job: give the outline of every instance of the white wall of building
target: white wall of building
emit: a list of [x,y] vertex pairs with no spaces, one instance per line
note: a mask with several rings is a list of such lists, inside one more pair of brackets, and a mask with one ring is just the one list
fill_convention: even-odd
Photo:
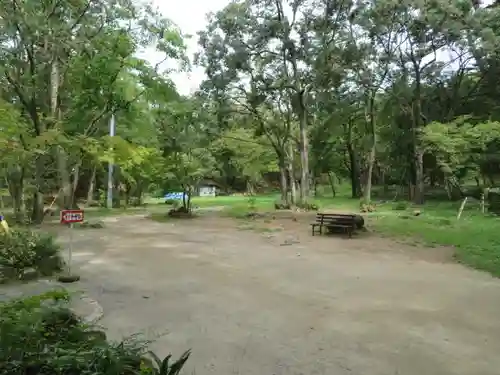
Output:
[[199,196],[203,196],[208,197],[206,196],[215,197],[216,193],[216,187],[214,186],[201,186],[199,189]]

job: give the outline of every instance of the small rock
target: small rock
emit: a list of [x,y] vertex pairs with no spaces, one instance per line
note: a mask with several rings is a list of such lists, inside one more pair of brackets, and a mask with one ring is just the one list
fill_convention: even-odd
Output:
[[38,276],[38,271],[32,268],[27,268],[23,270],[20,276],[20,279],[27,281],[28,280],[33,280],[37,278]]
[[282,242],[281,246],[287,246],[300,243],[300,241],[294,238],[287,238],[289,239],[285,239],[283,243]]

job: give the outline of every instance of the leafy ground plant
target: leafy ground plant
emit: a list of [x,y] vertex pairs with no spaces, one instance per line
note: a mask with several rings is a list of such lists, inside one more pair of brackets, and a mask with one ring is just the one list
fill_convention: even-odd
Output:
[[0,234],[0,282],[15,279],[25,279],[40,276],[49,276],[61,270],[63,265],[62,259],[60,255],[60,248],[51,235],[37,232],[26,229],[16,229],[6,233]]
[[92,326],[86,324],[68,308],[69,295],[65,292],[58,291],[32,297],[0,304],[0,375],[7,375],[119,375],[178,375],[190,355],[189,350],[176,361],[170,362],[171,355],[162,360],[154,355],[147,355],[144,344],[137,341],[130,341],[119,343],[107,342],[105,333]]

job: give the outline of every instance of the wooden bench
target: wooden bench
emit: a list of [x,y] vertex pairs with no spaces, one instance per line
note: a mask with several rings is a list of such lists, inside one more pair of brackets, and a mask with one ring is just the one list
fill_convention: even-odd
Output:
[[312,229],[312,235],[314,236],[316,232],[316,228],[320,227],[319,228],[319,233],[322,234],[323,232],[323,227],[326,227],[330,232],[334,229],[340,229],[349,235],[349,238],[352,238],[352,234],[355,230],[363,228],[364,224],[364,218],[360,215],[354,214],[318,213],[316,216],[316,221],[313,223],[311,223]]

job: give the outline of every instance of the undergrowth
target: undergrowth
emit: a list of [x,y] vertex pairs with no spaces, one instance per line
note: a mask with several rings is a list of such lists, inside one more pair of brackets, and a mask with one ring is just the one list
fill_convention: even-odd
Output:
[[69,295],[65,292],[53,291],[42,295],[0,304],[0,375],[165,375],[178,375],[191,353],[186,351],[178,360],[172,362],[170,355],[162,360],[152,353],[148,352],[144,342],[130,340],[119,343],[108,342],[105,333],[93,326],[86,324],[68,308]]
[[26,279],[28,274],[30,279],[39,276],[49,276],[61,270],[63,265],[62,259],[60,255],[60,248],[51,235],[21,228],[17,228],[0,234],[0,282],[19,279]]

